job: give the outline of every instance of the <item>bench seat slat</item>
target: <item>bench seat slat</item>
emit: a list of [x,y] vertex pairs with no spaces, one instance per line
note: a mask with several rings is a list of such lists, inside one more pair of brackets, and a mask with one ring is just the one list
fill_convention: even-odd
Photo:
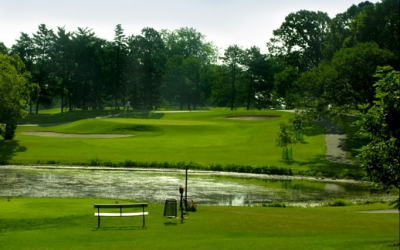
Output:
[[119,217],[136,216],[147,216],[148,214],[148,212],[139,212],[135,213],[104,213],[95,213],[94,216],[99,217],[97,216],[104,217]]
[[120,208],[120,207],[124,208],[141,207],[146,207],[149,205],[146,203],[134,203],[132,204],[96,204],[95,203],[94,208]]

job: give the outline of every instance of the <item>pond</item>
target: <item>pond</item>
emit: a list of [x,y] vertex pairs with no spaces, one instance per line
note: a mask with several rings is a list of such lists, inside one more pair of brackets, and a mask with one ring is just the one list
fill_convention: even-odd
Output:
[[[70,197],[127,199],[161,203],[170,198],[179,199],[179,186],[185,186],[185,170],[134,169],[78,167],[18,166],[0,166],[0,197]],[[279,202],[288,205],[313,206],[339,198],[357,201],[378,199],[383,200],[394,200],[399,193],[388,195],[382,192],[371,191],[373,187],[367,182],[286,176],[279,176],[200,171],[188,170],[188,186],[187,190],[188,200],[194,200],[197,204],[210,205],[251,206]]]

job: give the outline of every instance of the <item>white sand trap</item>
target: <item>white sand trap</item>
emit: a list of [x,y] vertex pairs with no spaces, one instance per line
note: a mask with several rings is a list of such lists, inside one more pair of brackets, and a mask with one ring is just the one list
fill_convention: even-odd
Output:
[[260,115],[249,116],[251,115],[248,116],[234,116],[226,117],[227,119],[244,120],[264,120],[273,118],[277,118],[281,116]]
[[22,132],[22,134],[27,135],[39,136],[46,137],[50,137],[69,138],[119,138],[135,136],[131,134],[73,134],[67,133],[47,132],[31,132],[27,131],[29,132]]

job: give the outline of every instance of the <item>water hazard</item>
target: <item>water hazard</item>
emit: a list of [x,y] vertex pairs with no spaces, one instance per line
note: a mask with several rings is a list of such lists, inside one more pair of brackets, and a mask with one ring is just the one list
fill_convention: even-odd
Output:
[[[5,197],[70,197],[126,199],[162,203],[167,199],[172,198],[179,199],[178,188],[185,185],[185,171],[177,170],[130,169],[89,168],[53,167],[0,166],[0,196]],[[389,200],[394,200],[398,194],[387,195],[384,193],[371,191],[371,184],[364,182],[293,177],[259,175],[196,171],[188,170],[188,186],[187,190],[188,200],[195,200],[197,204],[210,205],[226,205],[239,206],[267,204],[273,202],[278,202],[290,205],[306,205],[313,206],[339,198],[355,201],[376,199]]]

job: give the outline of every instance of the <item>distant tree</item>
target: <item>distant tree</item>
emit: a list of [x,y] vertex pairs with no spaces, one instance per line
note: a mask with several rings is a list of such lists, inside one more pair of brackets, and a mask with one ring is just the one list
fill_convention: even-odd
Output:
[[166,98],[168,102],[172,105],[177,99],[181,110],[183,110],[185,102],[187,103],[188,91],[187,83],[185,73],[185,68],[184,64],[185,58],[181,55],[175,55],[169,58],[166,64],[166,73],[164,77],[165,87],[163,91]]
[[327,13],[321,12],[316,12],[304,10],[301,10],[295,13],[291,13],[285,17],[285,21],[281,24],[280,28],[273,31],[274,36],[267,44],[270,53],[275,56],[282,58],[286,65],[299,68],[300,71],[310,70],[319,64],[323,58],[323,43],[328,35],[330,18]]
[[185,58],[191,57],[199,59],[205,63],[212,63],[216,62],[217,58],[217,49],[212,42],[207,41],[205,35],[199,32],[192,28],[184,27],[171,32],[164,30],[162,35],[166,48],[167,57],[171,57],[175,55],[181,55]]
[[163,92],[171,104],[175,101],[179,103],[180,108],[183,109],[183,105],[186,104],[188,109],[196,109],[198,105],[204,103],[206,96],[209,96],[209,79],[208,74],[210,65],[216,62],[217,48],[210,42],[206,41],[205,36],[194,29],[185,27],[171,32],[164,30],[162,35],[166,48],[165,52],[168,58],[166,70],[164,77],[164,84]]
[[[34,45],[34,43],[31,37],[26,33],[22,32],[19,39],[18,39],[16,44],[13,45],[11,49],[10,54],[18,54],[25,66],[25,70],[32,72],[34,71],[34,66],[36,55]],[[37,103],[39,97],[40,95],[40,87],[35,90],[39,90],[39,94],[35,91],[34,97],[30,99],[29,106],[29,112],[32,113],[32,109],[34,104]],[[31,78],[29,79],[32,83],[35,80]]]
[[243,70],[243,61],[244,51],[239,46],[235,45],[231,45],[226,49],[224,53],[224,57],[222,57],[222,61],[223,60],[225,65],[229,68],[230,74],[229,72],[230,80],[230,104],[231,110],[233,110],[235,106],[237,99],[236,101],[237,95],[237,88],[239,77]]
[[52,68],[51,55],[54,48],[53,44],[54,40],[54,34],[53,30],[47,28],[45,24],[39,24],[37,32],[33,34],[33,38],[32,39],[34,47],[34,57],[32,69],[32,81],[36,83],[40,86],[40,94],[37,102],[36,103],[36,114],[38,114],[39,104],[50,104],[53,98],[54,94],[53,92],[56,86],[56,82],[52,73]]
[[0,53],[2,53],[6,55],[7,55],[9,50],[2,41],[1,43],[0,41]]
[[125,74],[126,70],[127,50],[127,46],[123,28],[122,28],[121,24],[118,24],[115,29],[115,35],[113,45],[113,61],[112,59],[113,64],[111,73],[113,74],[113,82],[112,87],[113,85],[112,91],[114,95],[114,100],[115,108],[119,109],[119,100],[121,100],[123,105],[125,105],[126,87]]
[[212,105],[220,107],[225,107],[229,105],[231,96],[230,93],[230,71],[227,65],[221,64],[223,65],[211,65],[210,68],[210,75],[213,79],[212,83],[211,92],[211,99]]
[[353,46],[357,43],[365,43],[374,42],[378,44],[381,49],[385,49],[391,51],[396,57],[396,68],[400,67],[399,59],[400,43],[400,37],[399,33],[400,25],[400,0],[384,0],[371,5],[371,3],[362,5],[359,13],[355,16],[350,25],[351,29],[351,34],[346,41],[345,47],[349,47]]
[[[375,83],[376,91],[375,99],[373,105],[365,104],[361,108],[367,111],[362,118],[362,130],[367,133],[370,141],[367,145],[363,147],[360,156],[362,161],[362,165],[366,170],[370,180],[376,183],[382,184],[384,189],[388,192],[393,189],[400,189],[400,106],[400,94],[399,71],[395,71],[388,67],[378,69],[377,76],[379,80]],[[400,209],[400,197],[396,202],[396,206]]]
[[296,87],[296,82],[300,75],[299,69],[296,67],[287,66],[289,67],[284,68],[284,70],[276,74],[274,80],[274,89],[275,95],[276,97],[284,100],[285,104],[287,107],[291,107],[296,101],[297,96],[296,92],[298,89],[297,85]]
[[143,37],[139,35],[133,35],[127,38],[127,45],[126,72],[125,72],[127,80],[126,91],[127,99],[130,103],[133,108],[139,108],[144,106],[144,101],[143,90],[145,86],[142,80],[144,77],[143,62],[142,64],[143,58],[142,43]]
[[0,124],[6,124],[4,132],[0,127],[0,135],[6,140],[10,140],[14,138],[18,120],[24,117],[27,113],[25,109],[30,97],[31,86],[28,80],[30,76],[29,72],[22,70],[24,69],[24,65],[18,55],[8,56],[0,53]]
[[72,40],[73,44],[75,67],[74,73],[71,82],[70,107],[71,112],[75,106],[86,110],[90,108],[102,108],[103,98],[105,95],[106,83],[111,81],[111,72],[105,70],[106,66],[104,64],[110,63],[106,59],[110,57],[105,54],[104,50],[111,46],[105,40],[98,38],[92,30],[85,28],[78,28],[78,31],[74,35]]
[[152,28],[147,27],[147,28],[142,29],[142,35],[138,37],[137,41],[139,45],[139,52],[142,74],[141,81],[142,79],[142,95],[145,107],[149,109],[159,108],[161,102],[161,98],[160,89],[162,85],[163,76],[165,68],[166,59],[165,54],[165,48],[164,43],[159,32]]
[[246,68],[245,69],[246,86],[244,86],[244,93],[247,105],[247,110],[249,110],[251,105],[255,100],[256,93],[271,94],[274,86],[274,76],[277,70],[276,61],[270,58],[266,55],[261,53],[258,47],[254,46],[244,51],[243,60],[243,64]]
[[56,82],[57,84],[54,91],[56,95],[60,98],[61,104],[61,113],[63,113],[65,105],[70,98],[66,98],[73,93],[72,86],[72,81],[75,71],[75,62],[74,57],[75,53],[72,39],[73,33],[65,31],[65,28],[61,28],[59,27],[55,35],[54,40],[54,49],[52,53],[52,70],[56,77]]
[[347,105],[355,107],[359,104],[366,103],[373,104],[374,95],[375,93],[373,85],[375,81],[373,76],[378,66],[382,66],[389,65],[393,62],[394,58],[393,54],[387,50],[380,49],[376,43],[366,43],[362,44],[358,44],[351,48],[344,48],[338,51],[334,56],[331,62],[332,67],[337,71],[337,78],[329,86],[328,92],[337,97],[340,95],[349,99],[345,101],[341,98],[329,98],[332,100],[338,100],[333,104],[340,105]]
[[323,43],[323,54],[325,60],[331,60],[335,52],[345,47],[352,47],[355,42],[351,42],[353,22],[357,15],[369,6],[373,6],[373,3],[366,1],[357,5],[353,5],[349,8],[343,13],[337,14],[329,23],[329,32],[327,35],[326,39]]
[[301,91],[301,100],[297,101],[303,106],[313,107],[320,114],[330,114],[335,116],[339,113],[347,112],[350,110],[358,109],[358,105],[367,103],[372,106],[374,102],[375,88],[373,87],[375,80],[374,75],[378,66],[391,65],[394,59],[393,55],[390,51],[381,49],[374,43],[360,43],[351,48],[343,48],[336,52],[330,63],[322,63],[312,71],[303,73],[296,83]]

